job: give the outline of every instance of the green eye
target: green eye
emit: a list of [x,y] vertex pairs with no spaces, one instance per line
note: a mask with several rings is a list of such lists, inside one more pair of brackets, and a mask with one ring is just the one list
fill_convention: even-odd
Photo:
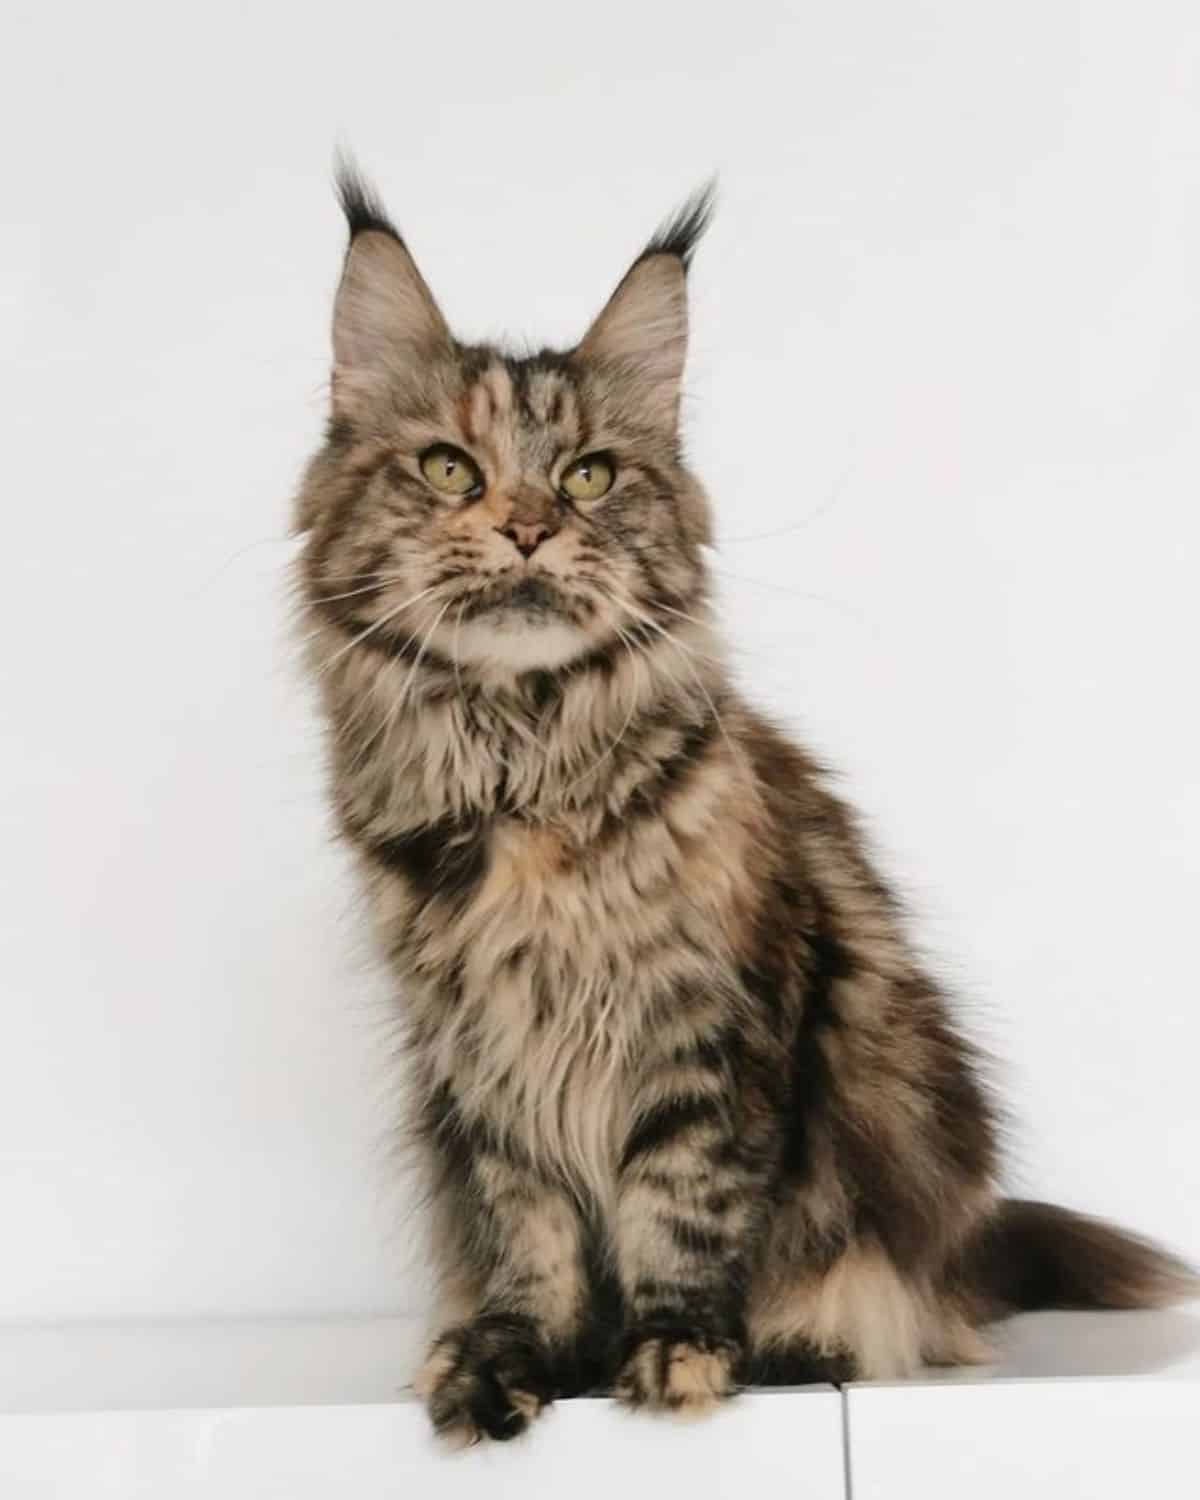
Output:
[[604,454],[591,454],[577,460],[566,469],[560,478],[560,490],[568,499],[585,501],[598,499],[610,490],[616,477],[612,460]]
[[447,444],[438,444],[425,451],[420,458],[420,468],[427,482],[437,491],[446,495],[462,498],[482,493],[483,483],[479,470],[472,459],[461,450]]

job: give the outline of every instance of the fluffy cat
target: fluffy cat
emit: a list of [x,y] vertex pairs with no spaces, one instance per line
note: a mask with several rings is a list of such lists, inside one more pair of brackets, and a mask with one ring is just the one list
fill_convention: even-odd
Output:
[[417,1381],[438,1431],[465,1439],[514,1437],[554,1396],[607,1387],[633,1406],[699,1412],[745,1383],[889,1376],[984,1357],[980,1327],[1016,1308],[1153,1306],[1197,1290],[1188,1268],[1142,1241],[1066,1210],[1000,1198],[994,1116],[972,1052],[906,938],[897,903],[871,864],[850,811],[825,787],[819,766],[732,688],[708,605],[709,503],[681,453],[678,417],[687,338],[687,267],[711,211],[701,194],[653,237],[576,348],[521,357],[455,340],[397,229],[361,179],[344,167],[338,184],[351,235],[333,317],[332,420],[297,496],[307,648],[326,716],[335,820],[355,854],[403,1006],[414,1100],[412,1129],[428,1172],[446,1319]]

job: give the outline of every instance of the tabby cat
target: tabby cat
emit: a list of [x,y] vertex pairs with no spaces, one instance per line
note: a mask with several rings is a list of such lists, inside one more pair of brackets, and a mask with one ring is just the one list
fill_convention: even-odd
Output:
[[576,348],[520,356],[455,340],[401,236],[360,176],[343,166],[338,185],[350,237],[333,317],[332,419],[298,493],[299,571],[310,663],[324,704],[336,822],[355,854],[402,1004],[413,1094],[411,1127],[427,1172],[445,1318],[416,1382],[439,1432],[464,1440],[514,1437],[556,1396],[607,1388],[632,1406],[698,1413],[745,1384],[897,1376],[921,1365],[985,1359],[980,1327],[1016,1308],[1153,1306],[1197,1290],[1188,1268],[1144,1242],[1062,1209],[1000,1198],[994,1117],[975,1056],[907,940],[897,902],[870,862],[851,812],[826,788],[820,766],[732,688],[710,612],[708,501],[680,451],[679,407],[688,331],[686,273],[712,204],[702,193],[654,235]]

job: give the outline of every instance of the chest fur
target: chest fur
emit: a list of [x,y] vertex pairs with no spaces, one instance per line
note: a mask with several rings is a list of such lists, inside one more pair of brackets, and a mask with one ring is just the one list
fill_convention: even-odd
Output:
[[678,914],[663,885],[652,881],[640,901],[628,862],[610,847],[581,848],[563,828],[500,820],[488,830],[472,888],[453,901],[431,900],[412,924],[412,954],[420,969],[439,976],[423,997],[431,1023],[424,1029],[426,1061],[472,1115],[488,1120],[532,1156],[602,1196],[629,1119],[629,1072],[664,981],[663,962],[677,945]]
[[411,875],[403,944],[411,977],[408,1000],[416,1009],[422,1068],[432,1080],[448,1086],[464,1110],[506,1135],[545,1167],[578,1183],[597,1199],[607,1198],[630,1123],[639,1067],[649,1046],[674,1022],[686,1026],[728,943],[714,900],[720,905],[721,863],[659,821],[622,831],[619,837],[583,844],[566,827],[499,819],[485,831],[486,847],[459,845],[442,862],[454,889],[448,894],[432,883],[424,895]]

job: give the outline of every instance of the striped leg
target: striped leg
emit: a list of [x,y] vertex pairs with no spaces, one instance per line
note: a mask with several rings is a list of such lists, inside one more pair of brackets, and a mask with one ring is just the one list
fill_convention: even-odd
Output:
[[744,1351],[746,1286],[765,1218],[765,1194],[773,1173],[772,1123],[746,1076],[747,1069],[730,1037],[699,1038],[644,1065],[637,1121],[627,1141],[623,1159],[616,1230],[618,1269],[626,1301],[627,1326],[615,1392],[631,1405],[699,1413],[733,1391]]
[[465,1229],[463,1252],[482,1291],[475,1313],[436,1338],[415,1384],[439,1433],[457,1442],[476,1442],[482,1434],[501,1440],[516,1437],[556,1394],[559,1369],[567,1364],[580,1326],[586,1294],[582,1228],[576,1209],[561,1189],[539,1177],[530,1165],[491,1143],[467,1139],[452,1176],[453,1216]]

